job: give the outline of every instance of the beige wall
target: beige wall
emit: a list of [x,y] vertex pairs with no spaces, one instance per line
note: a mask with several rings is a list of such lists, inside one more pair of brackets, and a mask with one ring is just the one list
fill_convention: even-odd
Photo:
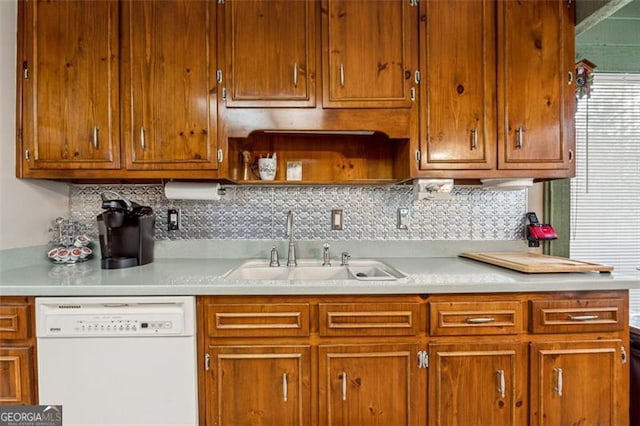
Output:
[[544,206],[543,202],[544,192],[544,183],[535,183],[528,191],[527,197],[528,201],[528,212],[535,212],[538,217],[539,221],[544,221]]
[[68,215],[68,185],[62,183],[33,180],[20,180],[15,178],[15,101],[16,85],[15,81],[16,63],[17,0],[0,0],[0,170],[0,249],[32,246],[45,244],[49,238],[48,230],[51,222],[55,217]]

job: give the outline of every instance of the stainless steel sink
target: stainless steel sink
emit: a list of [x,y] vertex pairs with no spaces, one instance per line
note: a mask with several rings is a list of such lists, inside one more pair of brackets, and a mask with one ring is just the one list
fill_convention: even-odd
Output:
[[392,281],[404,278],[403,274],[386,264],[376,260],[357,259],[351,261],[348,266],[320,266],[319,262],[314,260],[298,260],[297,267],[269,267],[267,260],[249,260],[229,272],[224,278],[228,280],[279,280],[302,281],[350,280],[369,281]]
[[348,270],[343,266],[301,266],[300,261],[297,267],[290,268],[289,273],[289,280],[346,280],[351,279]]
[[225,276],[225,279],[236,280],[288,280],[289,271],[288,268],[278,267],[270,267],[262,262],[256,265],[256,261],[250,261],[233,270]]

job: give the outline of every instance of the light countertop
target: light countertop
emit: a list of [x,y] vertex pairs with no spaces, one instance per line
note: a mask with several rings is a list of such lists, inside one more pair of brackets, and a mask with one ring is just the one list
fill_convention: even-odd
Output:
[[[377,253],[368,252],[365,257],[384,262],[407,277],[392,281],[323,280],[319,281],[259,280],[227,280],[225,275],[248,259],[236,257],[231,258],[219,257],[224,250],[198,250],[200,256],[191,256],[190,250],[176,250],[156,252],[155,261],[147,265],[117,270],[101,270],[99,258],[73,265],[54,265],[44,260],[21,263],[5,256],[0,269],[0,295],[72,296],[177,295],[292,295],[387,294],[482,293],[599,290],[614,290],[640,288],[640,274],[629,275],[598,273],[526,274],[451,255],[458,249],[426,251],[427,257],[415,257],[415,247],[407,252],[396,251],[396,256],[370,256]],[[263,246],[258,252],[250,253],[249,258],[265,259],[270,246]],[[358,259],[356,246],[351,252],[354,260]],[[333,265],[339,265],[340,260],[334,260]],[[180,253],[190,255],[180,258]],[[236,254],[232,249],[226,253]],[[340,254],[336,249],[333,256]],[[435,256],[439,251],[443,256]]]

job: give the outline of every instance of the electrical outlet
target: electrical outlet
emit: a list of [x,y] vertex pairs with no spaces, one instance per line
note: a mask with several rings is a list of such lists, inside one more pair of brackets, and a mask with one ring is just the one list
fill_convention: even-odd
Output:
[[407,208],[398,208],[397,213],[397,229],[407,230],[408,228],[409,216],[409,209]]
[[332,209],[331,212],[331,229],[334,230],[342,230],[343,228],[343,210],[341,209]]
[[168,209],[167,215],[168,219],[168,229],[169,231],[178,230],[180,229],[180,210],[178,209]]

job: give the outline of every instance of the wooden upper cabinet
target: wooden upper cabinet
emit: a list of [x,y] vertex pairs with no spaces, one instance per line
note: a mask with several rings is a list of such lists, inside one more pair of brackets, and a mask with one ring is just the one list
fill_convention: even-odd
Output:
[[417,52],[418,8],[406,0],[322,0],[323,107],[347,107],[364,108],[371,107],[394,108],[410,108],[415,97],[415,72],[417,68]]
[[74,1],[53,0],[20,2],[22,55],[22,68],[17,86],[22,89],[18,111],[22,135],[21,153],[22,164],[18,163],[18,176],[28,178],[30,169],[119,169],[118,77],[118,3],[111,1]]
[[572,158],[575,144],[574,127],[574,115],[575,101],[571,75],[574,67],[574,4],[565,0],[498,1],[498,79],[500,86],[499,117],[498,128],[500,138],[498,168],[503,169],[570,169],[575,167]]
[[220,51],[220,62],[222,66],[221,84],[226,90],[225,106],[230,107],[313,107],[315,103],[316,13],[315,2],[310,0],[295,1],[285,0],[227,0],[221,7],[225,11],[220,15],[224,20],[223,40]]
[[495,40],[496,33],[495,0],[465,0],[456,2],[434,1],[421,2],[426,19],[421,21],[422,43],[421,69],[425,70],[421,85],[421,169],[491,169],[496,167],[496,78],[495,65],[496,61]]
[[575,110],[572,76],[574,57],[574,3],[566,0],[537,0],[518,2],[503,0],[455,1],[453,2],[420,2],[421,47],[421,69],[424,75],[421,84],[420,116],[419,169],[432,172],[437,171],[441,177],[569,177],[575,174],[573,155],[575,144],[574,118]]
[[162,170],[217,169],[217,111],[215,53],[215,2],[203,0],[182,0],[162,1],[132,0],[122,3],[122,69],[123,77],[122,92],[123,140],[127,169]]

